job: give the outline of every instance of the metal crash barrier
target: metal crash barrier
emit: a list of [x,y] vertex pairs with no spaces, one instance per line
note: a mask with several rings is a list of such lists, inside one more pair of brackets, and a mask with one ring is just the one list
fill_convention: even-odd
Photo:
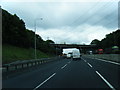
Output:
[[19,61],[13,62],[9,64],[3,64],[2,67],[2,71],[3,73],[6,72],[17,70],[26,68],[35,66],[45,63],[53,61],[60,60],[60,57],[55,57],[53,58],[45,58],[34,60],[29,60]]

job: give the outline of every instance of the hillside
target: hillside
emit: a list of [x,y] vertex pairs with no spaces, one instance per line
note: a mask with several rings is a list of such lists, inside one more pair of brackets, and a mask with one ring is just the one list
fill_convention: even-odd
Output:
[[[34,59],[34,49],[32,48],[29,49],[18,47],[11,45],[3,45],[2,52],[2,62],[3,64],[12,62],[20,60],[30,60]],[[47,58],[52,56],[53,55],[49,55],[38,50],[37,51],[37,59],[43,58]]]
[[37,54],[38,58],[42,58],[52,56],[50,55],[54,56],[56,52],[56,51],[55,47],[51,46],[50,43],[54,43],[54,41],[50,40],[48,40],[44,41],[40,35],[36,34],[35,34],[34,30],[28,30],[25,25],[25,22],[15,14],[13,15],[11,14],[7,11],[3,9],[2,10],[2,44],[3,48],[2,53],[3,58],[2,56],[3,63],[7,63],[18,60],[25,60],[34,59],[34,55],[35,41],[35,35],[36,37],[36,44]]

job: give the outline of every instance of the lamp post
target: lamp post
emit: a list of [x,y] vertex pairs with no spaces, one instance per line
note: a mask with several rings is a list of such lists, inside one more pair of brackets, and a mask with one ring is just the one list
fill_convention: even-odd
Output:
[[43,20],[43,18],[38,18],[36,19],[35,19],[34,23],[35,35],[34,40],[35,38],[35,43],[34,41],[35,47],[35,59],[37,59],[37,57],[36,53],[37,55],[36,50],[36,24],[37,20]]

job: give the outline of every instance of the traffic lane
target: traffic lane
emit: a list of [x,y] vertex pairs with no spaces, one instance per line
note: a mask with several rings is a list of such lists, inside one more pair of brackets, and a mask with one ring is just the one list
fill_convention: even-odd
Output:
[[[109,88],[103,80],[98,76],[94,70],[95,69],[90,68],[87,63],[86,63],[82,60],[78,61],[71,61],[71,63],[67,64],[65,68],[62,69],[57,72],[56,73],[52,78],[43,84],[41,86],[41,82],[38,86],[39,86],[39,88],[36,86],[38,89],[41,88]],[[44,79],[43,83],[45,81]]]
[[120,66],[118,65],[107,62],[102,61],[94,59],[90,59],[86,58],[86,61],[90,63],[92,63],[90,64],[94,66],[93,67],[99,71],[101,73],[102,73],[103,76],[116,88],[120,88],[120,80],[119,82],[120,78]]
[[85,57],[83,59],[90,63],[93,67],[95,69],[101,73],[107,80],[108,81],[117,89],[118,88],[120,88],[120,65],[114,64],[111,63],[98,60]]
[[31,70],[29,70],[29,72],[24,73],[15,77],[9,78],[2,81],[3,87],[4,88],[32,88],[39,84],[39,83],[49,76],[53,73],[57,71],[61,67],[69,61],[69,60],[64,59],[64,60],[55,61],[47,64],[48,63],[38,66],[38,67]]

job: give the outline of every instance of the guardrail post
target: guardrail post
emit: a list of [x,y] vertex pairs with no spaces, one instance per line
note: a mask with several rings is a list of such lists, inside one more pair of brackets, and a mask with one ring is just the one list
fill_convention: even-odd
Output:
[[17,65],[15,65],[15,70],[17,70]]
[[29,67],[29,63],[27,63],[27,67]]
[[38,61],[37,60],[36,65],[38,65]]
[[9,70],[9,66],[7,64],[6,69],[8,72]]
[[23,65],[22,63],[22,68],[24,68]]

